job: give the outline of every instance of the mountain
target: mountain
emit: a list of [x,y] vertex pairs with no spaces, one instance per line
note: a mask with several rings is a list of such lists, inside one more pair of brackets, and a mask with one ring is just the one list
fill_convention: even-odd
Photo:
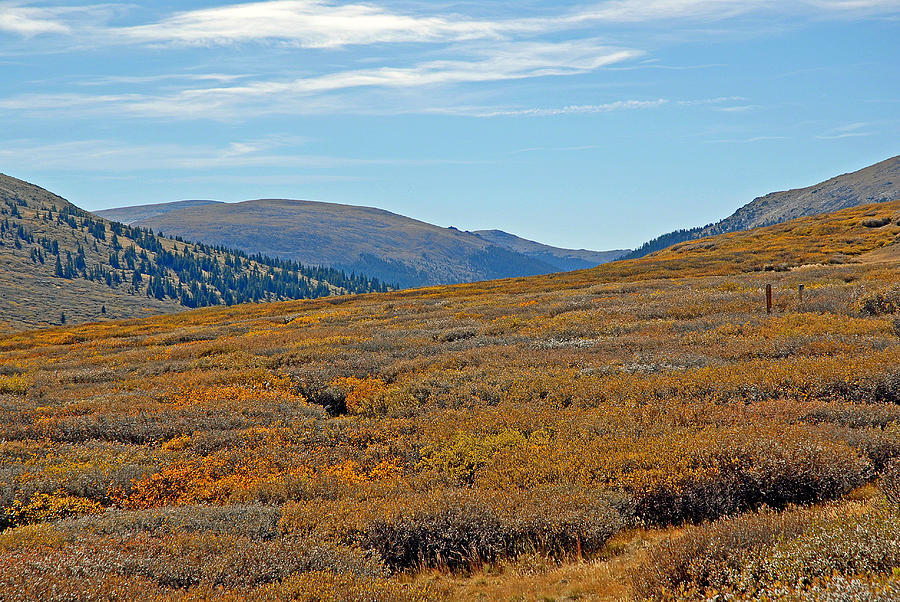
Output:
[[525,239],[503,231],[494,229],[472,231],[476,235],[492,244],[504,247],[509,249],[540,260],[553,266],[560,271],[568,271],[591,268],[617,259],[630,252],[628,249],[620,250],[600,251],[567,249],[552,246]]
[[755,199],[721,221],[701,227],[674,231],[653,239],[624,257],[637,258],[684,241],[780,223],[799,217],[826,213],[849,207],[876,202],[892,201],[900,198],[900,155],[857,171],[841,175],[809,187],[771,193]]
[[98,217],[35,185],[0,174],[0,331],[32,326],[115,318],[131,318],[201,306],[316,297],[353,292],[384,291],[384,284],[359,276],[350,277],[336,269],[306,267],[290,261],[248,255],[244,252],[165,238],[143,228],[125,225]]
[[610,254],[558,249],[495,231],[476,233],[438,226],[376,208],[300,200],[265,199],[233,203],[178,203],[97,211],[98,215],[112,219],[126,220],[135,225],[211,244],[220,244],[248,251],[365,274],[405,287],[455,283],[518,276],[534,275],[595,266],[610,259]]
[[130,225],[138,221],[161,215],[178,209],[208,205],[221,203],[221,201],[209,200],[184,200],[174,202],[142,205],[125,207],[95,212],[95,214],[100,215],[106,219]]

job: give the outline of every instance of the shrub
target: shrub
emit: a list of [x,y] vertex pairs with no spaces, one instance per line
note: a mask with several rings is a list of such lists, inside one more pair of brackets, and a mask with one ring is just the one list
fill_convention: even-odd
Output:
[[850,576],[855,575],[873,575],[890,573],[894,567],[900,566],[900,519],[897,514],[882,508],[861,514],[846,513],[819,521],[797,538],[777,544],[769,555],[748,571],[748,575],[752,576],[745,587],[751,587],[753,583],[774,583],[811,584],[815,578],[825,578],[835,574]]
[[876,474],[880,474],[888,464],[900,456],[900,425],[894,423],[883,429],[877,427],[856,429],[848,428],[837,428],[830,433],[835,439],[844,441],[862,455],[868,458]]
[[155,536],[162,536],[180,533],[207,533],[236,535],[252,539],[267,540],[275,538],[278,534],[277,526],[281,515],[280,508],[256,504],[252,505],[206,506],[188,506],[130,511],[111,509],[99,514],[63,521],[54,525],[58,531],[76,533],[82,532],[100,535],[112,535],[121,536],[138,533],[144,533]]
[[864,314],[871,315],[880,315],[897,313],[900,309],[900,287],[894,286],[877,291],[861,294],[856,300],[855,305],[858,311]]
[[732,518],[725,518],[699,526],[689,527],[679,536],[661,541],[651,548],[644,563],[631,572],[631,579],[636,592],[642,597],[662,596],[682,589],[701,591],[710,588],[718,589],[730,584],[750,557],[763,553],[779,541],[797,537],[811,525],[815,517],[811,513],[797,510],[779,513],[768,509]]
[[[160,537],[140,533],[129,536],[100,537],[84,535],[76,541],[60,547],[6,550],[3,555],[4,571],[0,572],[0,592],[38,590],[61,590],[69,595],[58,599],[85,599],[80,595],[72,595],[70,580],[98,585],[109,579],[144,585],[149,591],[200,588],[210,591],[221,589],[243,591],[266,584],[280,581],[294,574],[331,572],[337,574],[367,578],[385,577],[384,569],[379,562],[360,550],[306,542],[295,538],[280,538],[264,542],[237,536],[206,534],[176,534]],[[49,599],[43,596],[34,596],[30,599]]]
[[102,512],[103,508],[96,502],[85,498],[66,495],[60,491],[53,494],[35,493],[27,503],[16,499],[12,505],[0,511],[0,529],[62,519],[68,517]]
[[862,222],[862,226],[869,228],[880,228],[892,222],[890,217],[885,216],[883,217],[876,217],[864,219]]
[[502,496],[488,496],[468,491],[457,491],[421,501],[417,508],[374,521],[363,535],[363,545],[378,552],[392,571],[426,567],[443,567],[453,570],[467,569],[531,551],[559,558],[596,553],[623,524],[622,512],[613,506],[613,501],[601,492],[574,492],[561,489],[544,489]]
[[900,459],[895,459],[882,474],[879,483],[881,488],[890,504],[899,509],[900,509]]
[[656,458],[654,470],[636,471],[622,477],[634,496],[637,515],[653,524],[675,524],[683,522],[697,522],[766,505],[778,509],[793,504],[833,499],[867,482],[872,473],[872,466],[844,443],[824,441],[809,430],[790,428],[756,431],[709,432],[712,441],[703,441],[702,435],[688,439],[678,448],[648,448],[644,454],[678,454],[673,458]]
[[28,389],[28,382],[26,378],[18,374],[12,374],[10,375],[0,375],[0,394],[7,394],[24,395]]

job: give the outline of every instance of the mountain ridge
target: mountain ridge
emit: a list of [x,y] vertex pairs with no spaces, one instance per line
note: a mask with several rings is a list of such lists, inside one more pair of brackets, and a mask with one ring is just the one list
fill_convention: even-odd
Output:
[[[526,276],[593,267],[622,254],[561,249],[509,235],[514,241],[501,240],[495,235],[442,227],[378,208],[317,201],[282,199],[258,199],[233,203],[213,203],[176,207],[161,213],[162,204],[155,206],[157,214],[134,220],[133,224],[211,244],[219,244],[313,264],[326,265],[352,272],[360,272],[406,287],[456,283],[517,276]],[[98,215],[117,219],[133,215],[136,208],[98,210]]]
[[783,223],[795,218],[832,212],[850,207],[877,202],[889,202],[900,198],[900,154],[855,171],[841,174],[810,186],[768,193],[744,205],[722,220],[702,226],[672,231],[658,236],[624,256],[625,259],[638,258],[682,242],[715,235]]

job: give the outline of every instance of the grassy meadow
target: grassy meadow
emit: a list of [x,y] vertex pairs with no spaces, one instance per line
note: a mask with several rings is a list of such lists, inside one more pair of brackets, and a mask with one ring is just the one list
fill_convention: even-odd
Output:
[[[579,272],[367,295],[213,308],[144,319],[35,330],[0,338],[0,600],[567,600],[696,599],[741,600],[897,599],[900,594],[900,352],[900,202],[873,205],[683,244],[646,258]],[[774,311],[766,314],[764,285],[774,286]]]

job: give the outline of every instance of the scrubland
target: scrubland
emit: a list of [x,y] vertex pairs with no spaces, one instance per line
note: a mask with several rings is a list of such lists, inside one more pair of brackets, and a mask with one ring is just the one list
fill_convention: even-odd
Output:
[[[895,250],[900,232],[900,203],[886,203],[695,242],[643,259],[575,273],[319,300],[212,308],[169,316],[30,331],[0,339],[0,600],[184,600],[699,599],[740,600],[897,599],[900,586],[900,271]],[[774,285],[775,311],[765,313],[764,285]]]

